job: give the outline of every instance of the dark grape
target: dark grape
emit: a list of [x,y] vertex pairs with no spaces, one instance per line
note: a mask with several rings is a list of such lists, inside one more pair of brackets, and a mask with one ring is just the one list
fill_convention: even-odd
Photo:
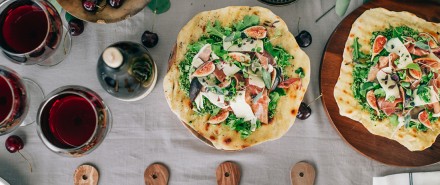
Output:
[[77,36],[81,34],[82,32],[83,34],[84,29],[84,25],[83,21],[76,18],[74,18],[69,21],[69,29],[72,36]]
[[157,34],[149,31],[148,30],[143,33],[141,38],[142,44],[148,48],[151,48],[157,45],[159,38]]
[[22,149],[23,149],[24,145],[23,141],[20,137],[15,135],[10,135],[5,142],[5,146],[7,150],[11,153],[14,153]]
[[98,8],[98,0],[83,0],[82,3],[84,9],[89,12],[96,12]]
[[108,3],[111,7],[115,8],[117,8],[121,7],[124,1],[125,0],[107,0],[107,5]]
[[312,37],[310,33],[304,30],[300,32],[295,38],[297,42],[300,47],[309,47],[307,46],[311,45],[312,41]]
[[303,102],[301,102],[298,112],[297,116],[295,116],[299,119],[304,120],[310,117],[310,116],[312,112],[311,108],[305,103]]

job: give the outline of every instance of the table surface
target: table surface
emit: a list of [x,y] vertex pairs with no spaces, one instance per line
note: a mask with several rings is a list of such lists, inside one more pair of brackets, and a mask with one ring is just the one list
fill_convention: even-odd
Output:
[[[106,25],[86,24],[85,32],[81,35],[73,38],[72,51],[66,60],[56,66],[48,68],[37,66],[21,66],[12,63],[0,55],[0,64],[10,67],[23,76],[31,78],[40,84],[46,94],[59,87],[67,85],[79,85],[87,87],[97,92],[109,106],[113,114],[113,128],[100,147],[90,154],[80,158],[69,158],[57,155],[48,150],[39,139],[36,132],[36,124],[20,128],[13,133],[24,138],[25,142],[24,153],[32,162],[34,170],[31,174],[25,161],[17,154],[10,154],[4,149],[0,149],[0,176],[13,185],[52,185],[73,184],[73,172],[80,164],[89,163],[98,167],[100,174],[100,184],[111,185],[136,185],[143,184],[143,174],[146,167],[155,162],[162,162],[170,168],[170,184],[212,185],[216,184],[215,169],[222,161],[234,161],[240,164],[242,172],[241,185],[266,184],[290,184],[290,169],[296,162],[305,161],[312,163],[317,171],[316,184],[372,184],[372,177],[411,171],[427,171],[440,170],[439,164],[416,168],[403,168],[388,166],[371,160],[358,153],[343,141],[329,122],[320,100],[311,105],[313,112],[311,117],[305,121],[297,120],[292,128],[279,140],[264,143],[239,152],[229,152],[217,151],[194,138],[179,122],[176,116],[170,111],[163,94],[162,82],[167,69],[167,60],[179,31],[184,24],[200,11],[210,10],[232,5],[264,6],[270,9],[284,20],[293,34],[298,34],[297,21],[301,18],[299,30],[307,30],[313,35],[313,44],[305,50],[311,60],[311,81],[304,101],[309,102],[319,95],[319,74],[321,58],[326,42],[334,29],[342,19],[332,11],[317,23],[314,21],[324,12],[333,6],[336,1],[312,0],[301,0],[286,7],[271,7],[254,0],[171,0],[171,9],[166,13],[157,15],[154,31],[158,33],[160,38],[159,44],[150,51],[157,64],[159,73],[157,85],[150,95],[144,99],[136,102],[125,102],[115,99],[101,88],[96,76],[96,63],[100,54],[106,46],[119,41],[130,41],[139,42],[141,34],[147,29],[151,29],[154,15],[148,8],[126,21]],[[349,7],[347,14],[361,5],[364,0],[353,0]],[[8,136],[1,136],[0,143],[4,143]]]

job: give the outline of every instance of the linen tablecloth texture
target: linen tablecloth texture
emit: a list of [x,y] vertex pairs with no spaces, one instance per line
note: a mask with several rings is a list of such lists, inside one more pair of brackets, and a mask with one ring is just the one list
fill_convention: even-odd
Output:
[[373,180],[373,185],[436,185],[440,184],[440,174],[439,170],[434,172],[430,172],[408,173],[403,173],[385,176],[383,177],[374,177]]
[[[141,33],[152,27],[153,17],[151,10],[146,9],[130,19],[117,23],[105,25],[87,24],[83,34],[73,38],[73,45],[71,53],[65,61],[56,66],[48,68],[37,66],[22,66],[11,63],[4,56],[0,56],[0,64],[10,67],[23,76],[33,79],[40,84],[46,94],[59,87],[66,85],[81,85],[96,91],[110,107],[113,115],[113,128],[101,146],[89,155],[79,158],[67,158],[53,153],[46,148],[37,136],[35,124],[18,129],[14,134],[22,136],[26,143],[23,152],[31,159],[34,169],[33,173],[29,172],[27,163],[17,154],[11,154],[5,149],[0,149],[0,176],[13,185],[64,185],[73,184],[73,172],[82,163],[91,163],[99,168],[101,185],[143,185],[143,173],[147,166],[155,162],[164,162],[170,169],[170,184],[203,185],[216,185],[215,169],[221,162],[229,160],[239,163],[242,170],[241,185],[290,185],[290,168],[299,161],[307,161],[313,164],[317,170],[316,185],[372,184],[372,177],[412,171],[425,171],[440,170],[440,164],[421,168],[400,168],[383,165],[359,154],[343,141],[329,122],[319,100],[310,106],[313,112],[311,117],[305,121],[297,120],[291,129],[279,140],[269,142],[238,152],[222,152],[209,147],[192,136],[182,125],[169,108],[163,94],[163,78],[167,69],[167,61],[179,31],[198,12],[236,5],[262,6],[270,9],[284,20],[293,34],[298,34],[297,21],[301,18],[299,30],[307,30],[313,35],[313,42],[310,47],[304,49],[311,59],[311,81],[304,101],[309,102],[319,95],[319,78],[320,62],[325,45],[332,32],[342,19],[333,10],[316,24],[314,20],[335,4],[335,0],[301,0],[286,7],[271,7],[254,0],[171,0],[171,8],[168,12],[156,16],[155,32],[159,34],[159,44],[150,51],[158,66],[158,81],[156,87],[148,97],[138,102],[125,102],[115,99],[101,88],[96,76],[96,66],[98,57],[105,47],[118,41],[129,41],[140,42]],[[352,0],[347,14],[362,4],[363,0]],[[0,145],[6,140],[7,136],[1,136]]]

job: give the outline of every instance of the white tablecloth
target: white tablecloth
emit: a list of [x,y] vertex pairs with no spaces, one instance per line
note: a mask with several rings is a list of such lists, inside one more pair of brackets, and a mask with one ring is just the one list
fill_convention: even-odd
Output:
[[[45,147],[36,134],[35,124],[17,130],[14,134],[24,137],[26,144],[23,151],[30,157],[35,171],[30,173],[26,162],[17,154],[11,154],[0,146],[0,176],[12,184],[25,185],[56,185],[73,184],[73,173],[76,167],[84,163],[90,163],[96,165],[100,172],[100,185],[143,185],[143,174],[146,167],[155,162],[164,162],[170,169],[170,184],[212,185],[216,184],[215,172],[217,165],[226,160],[234,161],[240,164],[242,171],[242,185],[265,184],[290,184],[290,168],[299,161],[307,161],[315,165],[317,172],[316,185],[372,184],[372,177],[410,171],[423,171],[440,170],[440,164],[419,168],[401,168],[387,166],[369,159],[356,152],[342,140],[329,122],[319,100],[311,106],[314,114],[306,121],[297,120],[287,134],[278,140],[266,143],[238,152],[222,152],[209,147],[196,139],[181,125],[175,115],[170,111],[163,94],[163,78],[166,72],[168,58],[178,33],[182,26],[198,12],[233,5],[263,6],[269,8],[286,22],[293,34],[297,34],[297,22],[301,16],[300,30],[307,30],[313,35],[313,44],[305,50],[311,60],[311,81],[304,101],[309,102],[319,95],[319,68],[324,47],[331,33],[342,19],[332,11],[318,23],[314,21],[324,12],[334,5],[335,0],[301,0],[286,7],[271,7],[254,0],[171,0],[171,8],[168,12],[158,15],[154,31],[159,33],[160,43],[150,51],[157,64],[159,72],[157,86],[149,96],[138,102],[123,102],[112,97],[101,88],[96,76],[96,65],[98,57],[105,47],[117,41],[129,41],[140,42],[141,33],[152,26],[153,14],[149,9],[145,9],[134,17],[118,23],[105,25],[87,24],[83,34],[73,38],[73,48],[67,59],[55,67],[25,66],[15,65],[0,55],[0,64],[13,68],[23,76],[29,77],[38,82],[46,93],[65,85],[82,85],[99,93],[111,109],[114,117],[112,130],[99,148],[87,156],[80,158],[67,158],[51,152]],[[352,0],[348,13],[362,4],[362,0]],[[7,136],[1,136],[0,142],[2,146]]]

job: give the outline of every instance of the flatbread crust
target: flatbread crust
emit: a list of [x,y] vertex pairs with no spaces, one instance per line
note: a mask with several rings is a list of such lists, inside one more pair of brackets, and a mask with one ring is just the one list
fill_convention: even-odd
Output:
[[[310,80],[310,61],[308,57],[299,47],[294,37],[289,31],[285,22],[269,10],[261,7],[235,6],[204,12],[199,13],[184,26],[180,32],[177,39],[176,58],[172,61],[171,66],[164,80],[164,92],[168,103],[173,112],[179,117],[179,119],[186,123],[202,136],[213,143],[217,149],[228,150],[239,150],[270,140],[277,139],[284,135],[293,124],[295,120],[298,108],[303,98]],[[298,85],[292,85],[287,91],[287,95],[283,97],[279,100],[275,116],[267,125],[264,124],[247,138],[242,140],[239,133],[233,130],[228,126],[223,124],[213,125],[206,123],[210,115],[202,116],[197,116],[191,108],[191,103],[189,97],[180,89],[179,80],[180,73],[177,65],[184,59],[188,44],[195,42],[203,35],[208,21],[213,22],[218,19],[223,26],[229,26],[233,23],[243,19],[245,15],[258,15],[260,18],[260,24],[263,25],[266,21],[271,22],[280,21],[274,24],[275,28],[268,28],[268,35],[273,45],[279,45],[295,57],[290,62],[294,65],[291,67],[287,67],[285,73],[292,77],[298,77],[293,71],[301,66],[304,70],[305,76],[302,80],[302,88]],[[276,34],[276,28],[281,35],[276,38],[270,37]]]
[[359,49],[365,53],[370,53],[370,40],[374,31],[381,31],[391,26],[395,27],[405,25],[421,32],[427,32],[439,39],[440,24],[436,23],[428,22],[408,12],[395,12],[380,8],[374,8],[366,11],[354,22],[345,46],[343,56],[343,60],[341,66],[340,75],[334,89],[334,96],[338,105],[341,115],[350,118],[363,124],[367,130],[373,134],[385,137],[396,141],[403,145],[411,151],[420,151],[429,147],[435,142],[436,138],[440,133],[440,121],[433,123],[432,128],[425,132],[420,132],[415,129],[407,129],[403,127],[398,130],[394,135],[395,127],[390,124],[389,119],[385,119],[381,121],[374,121],[370,120],[370,115],[367,110],[362,110],[362,107],[354,97],[351,89],[351,85],[353,81],[352,73],[354,65],[352,59],[352,54],[353,50],[351,47],[356,37],[359,38],[358,42],[363,46]]

